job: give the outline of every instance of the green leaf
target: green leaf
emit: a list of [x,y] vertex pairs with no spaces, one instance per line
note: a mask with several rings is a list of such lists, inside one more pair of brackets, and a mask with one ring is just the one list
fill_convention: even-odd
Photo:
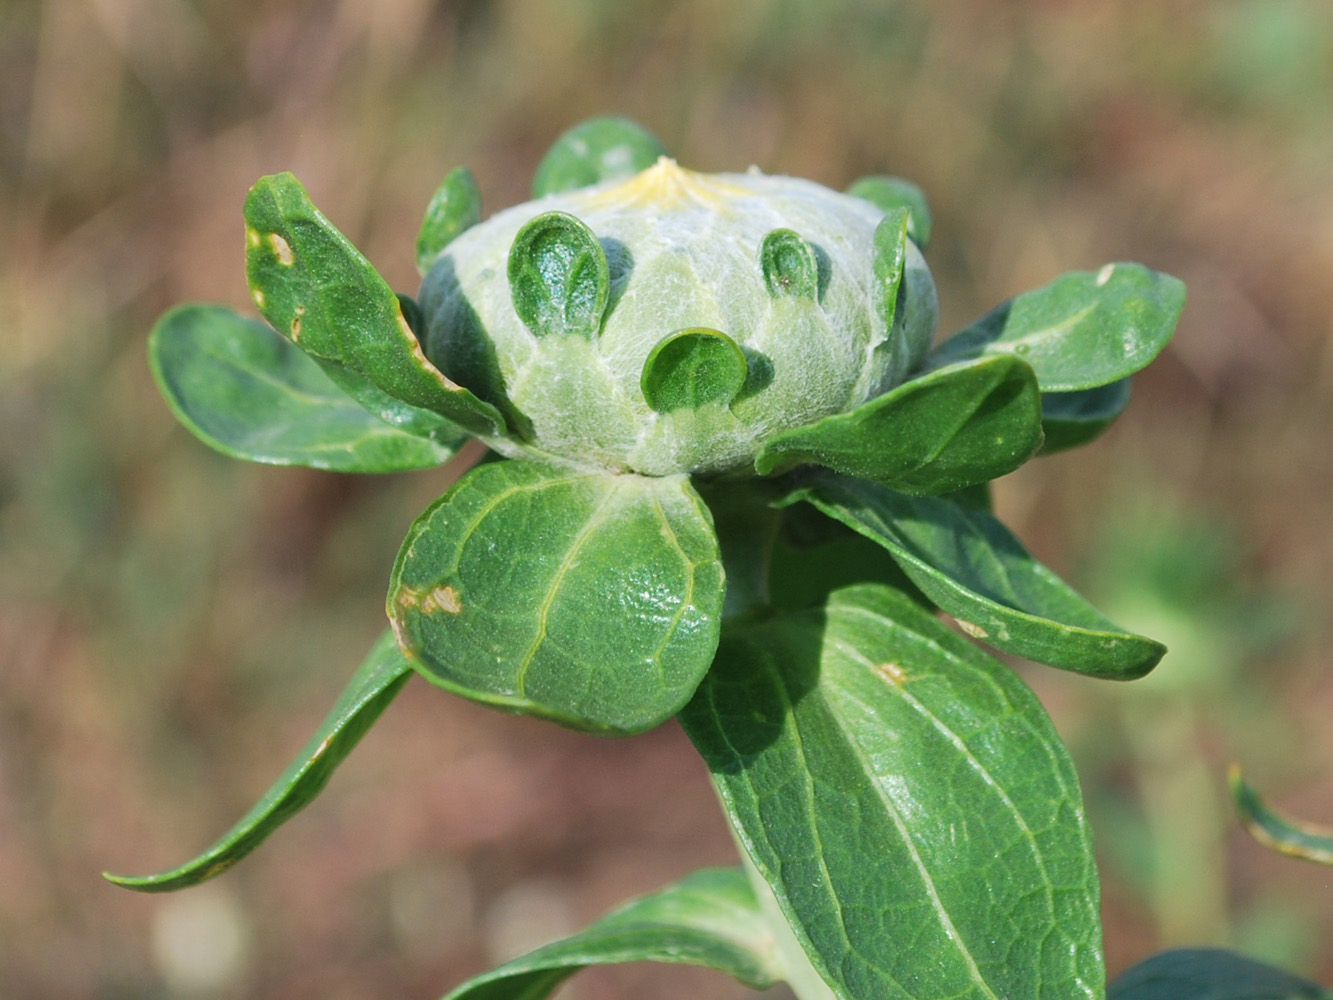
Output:
[[232,457],[279,465],[298,465],[344,472],[392,472],[436,466],[447,461],[467,437],[455,430],[453,447],[395,429],[354,402],[309,358],[262,323],[245,319],[225,307],[193,304],[179,307],[161,317],[149,337],[149,362],[158,385],[173,413],[192,433],[217,450]]
[[1244,780],[1238,767],[1232,766],[1229,778],[1232,795],[1243,824],[1257,841],[1281,853],[1325,865],[1333,865],[1333,830],[1296,822],[1273,811],[1255,789]]
[[479,189],[471,172],[465,167],[459,166],[447,174],[428,204],[419,232],[416,244],[416,261],[419,272],[425,277],[439,253],[462,232],[477,224],[481,218],[481,198]]
[[1152,670],[1166,650],[1159,642],[1120,629],[1023,549],[1017,539],[986,510],[961,506],[944,499],[909,497],[870,483],[844,477],[822,476],[788,497],[786,501],[807,500],[824,513],[883,545],[927,597],[957,620],[964,630],[996,648],[1059,668],[1110,679],[1131,680]]
[[818,969],[840,998],[898,1000],[1050,1000],[1099,996],[1104,979],[1098,913],[1098,880],[1078,785],[1069,757],[1036,698],[1011,671],[946,627],[906,596],[876,584],[837,590],[824,609],[756,622],[730,623],[714,667],[680,718],[709,767],[739,839]]
[[1099,272],[1072,272],[1041,288],[1016,296],[938,346],[925,360],[929,368],[987,355],[1014,354],[1033,366],[1043,392],[1064,392],[1097,387],[1122,379],[1147,365],[1169,341],[1184,305],[1185,287],[1178,279],[1133,263],[1106,264]]
[[760,451],[754,464],[761,476],[805,463],[819,464],[839,472],[871,479],[912,494],[936,494],[961,489],[1011,472],[1033,455],[1041,443],[1040,396],[1030,367],[1011,357],[993,357],[953,366],[915,378],[845,414],[838,414],[773,436]]
[[564,470],[528,462],[506,461],[474,468],[411,527],[393,572],[387,607],[401,645],[429,680],[464,696],[510,710],[545,717],[575,728],[610,734],[640,732],[669,719],[687,700],[711,662],[716,647],[723,599],[722,570],[711,517],[685,476],[657,478]]
[[318,795],[333,773],[411,676],[411,668],[400,652],[391,633],[386,631],[378,640],[315,735],[263,798],[230,830],[204,853],[178,868],[155,875],[138,877],[103,874],[108,880],[120,886],[146,892],[168,891],[195,885],[219,875],[240,860]]
[[876,283],[875,298],[885,330],[893,331],[906,259],[906,244],[909,228],[909,214],[905,209],[891,210],[878,224],[873,237],[874,251],[873,271]]
[[760,254],[761,267],[768,292],[774,298],[790,296],[816,301],[819,293],[819,262],[814,248],[796,232],[790,229],[775,229],[767,234],[761,243]]
[[1225,949],[1174,949],[1156,955],[1127,970],[1111,984],[1107,1000],[1333,1000],[1333,994],[1313,983]]
[[672,333],[653,348],[645,362],[639,383],[649,407],[664,414],[679,409],[697,409],[709,403],[730,404],[742,390],[748,375],[748,366],[743,352],[731,338],[719,331],[703,328],[692,328]]
[[782,979],[771,938],[744,872],[738,869],[713,869],[696,872],[670,887],[621,907],[574,936],[538,949],[469,981],[448,994],[446,1000],[542,1000],[573,974],[589,966],[641,961],[691,964],[724,972],[748,986],[763,990]]
[[874,204],[886,213],[905,208],[909,213],[907,232],[920,249],[924,250],[929,242],[932,229],[932,217],[923,191],[916,185],[902,178],[878,175],[872,175],[857,180],[847,190],[848,194],[861,198]]
[[533,198],[588,186],[604,181],[628,178],[653,165],[667,151],[656,138],[634,122],[622,117],[606,116],[588,120],[568,130],[559,137],[538,166],[533,183]]
[[598,336],[610,293],[609,263],[601,244],[589,228],[575,217],[562,212],[548,212],[534,218],[519,231],[511,248],[508,260],[508,277],[516,312],[535,336],[576,335],[591,340]]
[[1090,389],[1053,393],[1042,393],[1042,420],[1044,442],[1040,453],[1044,455],[1080,446],[1096,438],[1124,411],[1130,399],[1130,380],[1126,378]]
[[358,373],[380,390],[408,405],[436,412],[473,434],[492,435],[503,433],[504,422],[498,411],[446,377],[426,359],[396,296],[361,253],[314,207],[300,183],[289,172],[262,178],[249,192],[245,207],[247,227],[247,275],[255,303],[274,328],[316,358],[337,363]]

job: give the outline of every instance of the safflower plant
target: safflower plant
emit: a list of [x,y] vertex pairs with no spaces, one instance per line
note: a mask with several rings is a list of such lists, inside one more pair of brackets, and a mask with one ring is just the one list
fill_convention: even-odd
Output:
[[[348,472],[397,472],[443,465],[473,436],[491,448],[409,528],[388,584],[388,627],[308,745],[253,810],[200,857],[156,876],[107,878],[143,892],[187,888],[226,870],[311,799],[413,672],[455,694],[601,736],[630,736],[677,717],[708,766],[740,851],[736,869],[702,871],[454,989],[451,999],[543,998],[585,965],[644,960],[708,965],[758,989],[782,981],[807,998],[1098,998],[1106,995],[1097,873],[1076,774],[1047,714],[1020,678],[985,647],[1103,679],[1131,680],[1153,669],[1165,647],[1113,624],[1028,553],[991,512],[987,484],[1035,457],[1091,441],[1127,406],[1130,379],[1169,341],[1185,299],[1180,281],[1134,263],[1114,263],[1025,292],[936,344],[937,296],[925,257],[932,221],[920,189],[896,177],[867,177],[840,193],[805,180],[759,173],[701,174],[678,167],[654,137],[624,118],[600,118],[565,132],[538,166],[531,200],[482,220],[477,185],[465,167],[449,173],[430,202],[415,248],[423,282],[417,298],[395,293],[287,173],[260,179],[245,201],[246,277],[264,323],[217,306],[189,304],[167,312],[150,334],[150,364],[172,412],[203,441],[236,458]],[[1318,995],[1224,991],[1247,977],[1272,990],[1310,986],[1224,951],[1158,955],[1111,989],[1122,1000]]]

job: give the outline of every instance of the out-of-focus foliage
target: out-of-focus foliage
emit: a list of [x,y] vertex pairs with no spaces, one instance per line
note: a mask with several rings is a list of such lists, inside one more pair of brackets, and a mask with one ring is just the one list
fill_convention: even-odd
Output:
[[[316,805],[227,878],[174,899],[138,899],[100,883],[100,869],[146,870],[163,857],[190,856],[255,798],[313,729],[382,625],[382,592],[410,518],[446,486],[441,476],[375,482],[227,462],[179,430],[151,387],[144,340],[169,303],[199,298],[247,309],[240,208],[257,176],[289,169],[395,287],[412,291],[420,214],[446,172],[465,161],[479,178],[485,214],[522,199],[542,149],[575,121],[618,112],[642,122],[690,167],[791,172],[840,188],[869,173],[902,176],[922,186],[934,211],[929,257],[942,293],[942,328],[956,329],[1004,299],[1067,271],[1130,258],[1183,277],[1191,293],[1177,340],[1136,385],[1125,416],[1089,449],[1030,465],[997,490],[997,507],[1027,544],[1128,627],[1177,641],[1140,693],[1041,677],[1040,690],[1081,759],[1106,876],[1108,965],[1114,973],[1163,945],[1233,942],[1329,982],[1333,893],[1313,891],[1307,866],[1265,852],[1234,830],[1222,782],[1232,756],[1283,811],[1327,823],[1333,791],[1333,674],[1326,665],[1333,586],[1333,8],[1321,0],[1164,0],[1158,3],[890,2],[515,0],[345,0],[328,4],[162,0],[20,0],[0,5],[0,885],[0,980],[7,996],[423,996],[700,865],[733,858],[705,778],[676,729],[606,745],[420,691],[397,701]],[[583,996],[737,995],[720,976],[590,972]],[[1096,524],[1124,525],[1107,559],[1080,564]],[[1172,518],[1134,498],[1173,496]],[[316,861],[293,864],[295,842]]]

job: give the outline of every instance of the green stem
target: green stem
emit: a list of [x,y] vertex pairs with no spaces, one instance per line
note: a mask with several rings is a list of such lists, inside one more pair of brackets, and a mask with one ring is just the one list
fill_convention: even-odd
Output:
[[768,505],[771,495],[765,484],[731,483],[727,484],[696,484],[713,515],[726,577],[726,591],[723,614],[724,620],[761,612],[770,607],[769,576],[773,548],[782,514]]

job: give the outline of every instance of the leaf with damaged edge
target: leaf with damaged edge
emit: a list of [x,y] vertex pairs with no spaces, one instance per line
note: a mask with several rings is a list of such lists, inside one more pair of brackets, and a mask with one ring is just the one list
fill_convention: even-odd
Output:
[[1244,780],[1239,767],[1233,766],[1228,776],[1233,799],[1244,826],[1257,841],[1281,853],[1320,864],[1333,866],[1333,829],[1298,823],[1279,815],[1268,806],[1258,792]]
[[1094,1000],[1104,984],[1096,867],[1076,776],[1064,747],[1037,699],[1012,671],[951,630],[906,596],[878,584],[835,590],[825,608],[761,621],[729,621],[713,668],[680,719],[707,764],[739,839],[817,968],[842,1000],[998,1000]]
[[1107,679],[1128,680],[1147,674],[1166,651],[1161,643],[1120,629],[1032,556],[998,520],[984,510],[964,507],[941,498],[910,497],[862,480],[822,474],[785,498],[787,503],[803,500],[885,547],[920,590],[971,634],[998,649],[1060,668]]
[[106,873],[103,877],[120,886],[146,892],[169,891],[195,885],[222,873],[257,847],[268,836],[318,795],[338,765],[343,761],[411,675],[411,668],[397,647],[392,634],[386,631],[378,640],[317,732],[265,796],[230,830],[204,853],[178,868],[152,876],[123,876]]
[[1315,984],[1268,965],[1227,950],[1199,948],[1171,950],[1155,955],[1122,973],[1110,986],[1107,1000],[1333,1000],[1333,994]]
[[669,719],[686,701],[711,663],[716,646],[723,598],[722,569],[711,516],[686,476],[650,477],[572,471],[524,461],[506,461],[474,468],[422,515],[409,530],[392,575],[387,608],[401,645],[429,680],[463,696],[515,712],[538,715],[575,728],[604,733],[633,733]]
[[739,869],[701,870],[666,888],[626,904],[575,935],[533,951],[470,980],[449,993],[445,1000],[540,1000],[551,995],[568,977],[588,966],[644,961],[689,964],[721,971],[750,987],[763,990],[782,979],[771,934],[763,919],[745,873]]

